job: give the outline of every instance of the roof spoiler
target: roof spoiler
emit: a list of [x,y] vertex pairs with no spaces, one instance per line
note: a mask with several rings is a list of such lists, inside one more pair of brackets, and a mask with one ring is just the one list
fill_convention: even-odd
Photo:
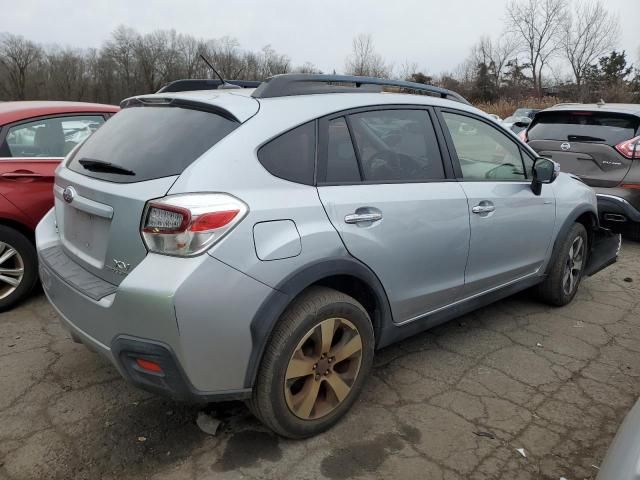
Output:
[[283,74],[271,77],[263,82],[251,95],[255,98],[269,98],[300,95],[334,93],[361,93],[381,92],[386,87],[391,87],[415,93],[422,93],[456,101],[466,104],[471,104],[463,97],[457,93],[440,87],[412,82],[396,80],[390,80],[372,77],[339,75],[291,74]]
[[183,79],[173,81],[165,85],[155,93],[165,93],[204,90],[212,90],[229,88],[224,85],[229,84],[235,87],[246,88],[257,88],[262,82],[258,81],[238,80],[226,80],[225,83],[217,79]]

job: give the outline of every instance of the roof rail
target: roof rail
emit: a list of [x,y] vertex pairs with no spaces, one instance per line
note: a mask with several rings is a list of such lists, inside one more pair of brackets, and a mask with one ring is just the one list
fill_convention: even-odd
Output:
[[396,80],[389,80],[372,77],[340,75],[305,74],[283,74],[270,77],[261,84],[251,95],[255,98],[268,98],[312,94],[337,93],[380,92],[385,87],[396,87],[414,92],[423,93],[464,103],[469,104],[467,100],[457,93],[443,88],[419,83]]
[[[221,88],[222,82],[217,79],[183,79],[173,81],[165,85],[155,93],[163,93],[187,91],[206,90],[213,90]],[[234,80],[226,80],[226,83],[242,88],[257,88],[261,83],[260,81]]]

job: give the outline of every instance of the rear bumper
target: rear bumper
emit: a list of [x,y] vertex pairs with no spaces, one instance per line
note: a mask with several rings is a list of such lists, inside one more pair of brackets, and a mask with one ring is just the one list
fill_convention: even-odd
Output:
[[[274,290],[206,254],[189,259],[150,254],[123,279],[114,292],[99,299],[92,298],[64,277],[67,272],[40,254],[40,270],[44,291],[65,325],[80,341],[109,359],[126,379],[143,388],[166,394],[178,400],[199,401],[245,397],[250,390],[244,383],[253,345],[250,324],[260,305]],[[59,245],[53,215],[50,211],[35,230],[38,253]],[[150,377],[148,373],[132,370],[130,359],[136,356],[155,356],[166,374],[162,378]]]
[[595,188],[598,202],[598,209],[601,221],[605,224],[632,222],[640,222],[640,190],[617,188]]
[[585,270],[585,275],[590,276],[615,263],[618,257],[622,242],[621,235],[615,234],[608,229],[604,228],[598,228],[594,233],[593,243]]
[[[119,336],[111,343],[111,351],[121,373],[125,379],[134,385],[146,390],[165,395],[177,400],[193,403],[201,403],[228,400],[237,400],[249,398],[252,389],[244,389],[221,392],[205,392],[197,390],[190,382],[171,348],[159,342],[126,336]],[[136,363],[137,359],[149,360],[160,366],[163,372],[157,373],[149,372],[142,369]]]

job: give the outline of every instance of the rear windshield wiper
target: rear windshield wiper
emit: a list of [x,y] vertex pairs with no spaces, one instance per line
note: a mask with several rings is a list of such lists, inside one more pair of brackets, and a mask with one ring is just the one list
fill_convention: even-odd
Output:
[[85,158],[78,161],[83,168],[90,171],[95,172],[110,173],[124,175],[134,176],[136,174],[132,171],[127,169],[111,163],[99,160],[89,159]]
[[607,141],[605,139],[591,136],[579,135],[568,135],[568,140],[571,141],[575,141],[596,142],[603,142]]

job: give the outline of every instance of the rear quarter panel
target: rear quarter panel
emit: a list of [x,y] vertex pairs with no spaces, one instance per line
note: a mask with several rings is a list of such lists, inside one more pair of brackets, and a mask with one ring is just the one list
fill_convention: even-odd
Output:
[[8,221],[11,223],[17,223],[29,230],[34,230],[38,222],[29,217],[20,209],[2,195],[0,195],[0,223],[3,219]]
[[[289,275],[301,267],[324,259],[349,256],[340,238],[330,222],[319,199],[317,189],[313,186],[295,183],[272,176],[257,160],[257,149],[266,141],[293,127],[291,118],[284,113],[280,115],[257,115],[221,141],[185,170],[167,194],[189,192],[223,192],[232,194],[248,204],[250,210],[247,216],[221,243],[208,250],[210,255],[254,278],[274,288]],[[291,220],[299,233],[301,245],[300,254],[277,260],[259,260],[254,241],[254,225],[275,220]]]

